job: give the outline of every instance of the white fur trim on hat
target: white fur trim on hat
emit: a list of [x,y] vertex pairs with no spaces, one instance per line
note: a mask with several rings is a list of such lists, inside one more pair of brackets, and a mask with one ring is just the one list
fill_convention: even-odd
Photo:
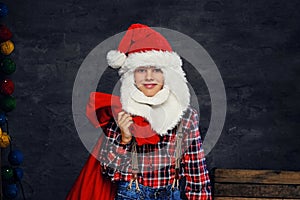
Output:
[[152,51],[138,52],[129,54],[119,72],[121,74],[122,74],[128,71],[132,70],[132,71],[138,67],[145,66],[152,66],[160,68],[172,68],[176,70],[176,69],[181,68],[182,64],[182,61],[179,55],[175,52],[163,51],[159,50],[150,50]]
[[112,50],[107,53],[107,59],[108,65],[112,67],[113,68],[119,68],[124,64],[127,57],[126,57],[125,53],[123,53],[119,51],[115,50]]

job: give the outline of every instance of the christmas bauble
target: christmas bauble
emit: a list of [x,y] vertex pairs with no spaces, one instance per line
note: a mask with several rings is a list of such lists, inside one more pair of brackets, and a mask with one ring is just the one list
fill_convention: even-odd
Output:
[[15,177],[16,180],[19,181],[23,178],[24,173],[22,168],[17,167],[17,168],[14,169],[14,173]]
[[[4,125],[6,122],[6,117],[5,113],[0,113],[0,126]],[[0,137],[2,134],[2,129],[1,132]]]
[[1,130],[2,135],[1,133],[0,140],[0,146],[1,148],[5,148],[9,146],[10,142],[10,137],[6,132],[2,132]]
[[9,112],[13,110],[14,108],[15,110],[16,104],[16,99],[12,96],[5,96],[1,99],[0,103],[1,109],[5,111],[5,112]]
[[0,17],[4,17],[7,16],[8,12],[8,8],[6,4],[2,3],[0,3]]
[[0,42],[4,42],[11,39],[12,37],[12,33],[5,25],[1,24],[0,27]]
[[18,189],[16,184],[7,184],[9,185],[4,185],[3,190],[4,188],[3,192],[4,196],[9,199],[12,199],[17,197],[18,193]]
[[0,71],[8,75],[13,74],[11,73],[15,72],[16,68],[16,65],[14,61],[10,58],[5,58],[1,61],[0,66]]
[[11,165],[19,165],[23,162],[24,158],[23,153],[19,150],[14,150],[10,152],[8,156],[8,160]]
[[1,172],[2,178],[4,181],[13,181],[14,177],[14,172],[12,168],[13,167],[8,166],[4,166],[1,168]]
[[12,41],[10,40],[3,42],[0,44],[0,49],[2,54],[7,55],[11,54],[12,53],[14,49],[14,45]]
[[5,95],[11,95],[14,91],[14,87],[15,89],[13,81],[9,79],[5,79],[1,81],[0,82],[0,92]]

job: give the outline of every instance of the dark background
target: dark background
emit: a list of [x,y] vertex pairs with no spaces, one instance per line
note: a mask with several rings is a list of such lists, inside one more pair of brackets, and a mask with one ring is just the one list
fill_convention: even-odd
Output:
[[[17,66],[17,71],[10,77],[14,80],[16,88],[14,94],[17,100],[17,108],[9,114],[10,132],[14,140],[14,147],[23,151],[25,158],[22,167],[25,173],[23,183],[27,199],[42,200],[64,199],[89,155],[78,136],[73,120],[72,111],[72,89],[77,72],[82,62],[94,47],[112,35],[124,31],[133,23],[139,23],[176,30],[193,38],[204,47],[216,63],[222,76],[226,89],[228,110],[225,125],[221,136],[216,146],[207,156],[208,168],[239,168],[289,170],[300,170],[299,100],[300,44],[299,38],[300,0],[283,0],[199,0],[195,1],[179,0],[144,1],[140,0],[123,1],[119,0],[86,1],[72,0],[40,0],[34,1],[22,0],[6,1],[9,8],[9,15],[1,19],[2,23],[6,24],[14,34],[12,39],[15,44],[15,50],[11,55]],[[209,125],[210,109],[210,101],[205,83],[188,72],[189,81],[198,83],[198,91],[201,113],[201,130],[204,135]],[[115,78],[116,73],[107,73],[107,80]]]

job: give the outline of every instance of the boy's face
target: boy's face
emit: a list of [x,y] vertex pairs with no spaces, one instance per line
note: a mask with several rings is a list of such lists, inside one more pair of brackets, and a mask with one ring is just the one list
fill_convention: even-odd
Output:
[[136,86],[139,90],[143,92],[144,95],[148,97],[152,97],[163,88],[164,83],[164,79],[162,70],[155,67],[138,67],[134,72],[134,77]]

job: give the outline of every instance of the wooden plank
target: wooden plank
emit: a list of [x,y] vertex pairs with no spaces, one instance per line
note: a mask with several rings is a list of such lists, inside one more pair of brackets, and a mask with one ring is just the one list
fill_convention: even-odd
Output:
[[251,198],[235,197],[215,197],[214,200],[299,200],[299,198],[295,199],[297,198],[288,198],[290,199],[282,198],[253,198],[249,197]]
[[214,182],[218,182],[239,183],[254,183],[275,184],[300,184],[300,172],[290,171],[286,171],[264,170],[253,170],[233,169],[216,169],[213,174],[213,178]]
[[251,184],[240,184],[224,183],[226,184],[219,183],[215,183],[214,186],[214,196],[239,197],[252,197],[285,198],[300,198],[300,185],[273,185]]

